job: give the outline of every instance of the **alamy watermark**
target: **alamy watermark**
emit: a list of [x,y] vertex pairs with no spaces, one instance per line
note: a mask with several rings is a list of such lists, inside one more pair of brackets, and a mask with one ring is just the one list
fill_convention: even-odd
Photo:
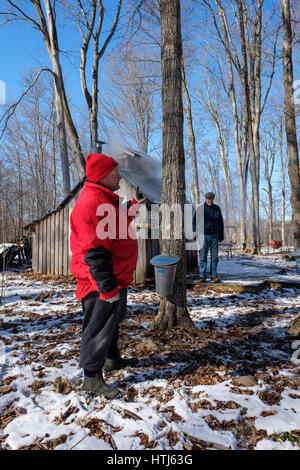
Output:
[[186,250],[198,250],[202,248],[204,240],[204,204],[200,205],[184,204],[183,208],[180,204],[158,204],[144,205],[132,204],[127,210],[127,205],[120,201],[119,208],[112,204],[100,204],[95,212],[98,219],[96,230],[97,237],[102,240],[109,239],[138,239],[147,240],[170,239],[175,240],[184,239],[186,244]]
[[4,81],[0,80],[0,105],[5,105],[6,103],[6,85]]

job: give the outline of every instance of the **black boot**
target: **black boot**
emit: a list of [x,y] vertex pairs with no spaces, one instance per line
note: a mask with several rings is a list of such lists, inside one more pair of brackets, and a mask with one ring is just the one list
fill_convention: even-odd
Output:
[[108,384],[106,384],[104,380],[101,372],[93,377],[89,377],[86,375],[84,376],[83,389],[84,390],[93,394],[93,395],[97,395],[100,396],[104,395],[105,398],[110,399],[116,398],[118,394],[119,396],[120,390],[111,388]]
[[106,372],[110,372],[110,371],[122,369],[128,367],[135,367],[138,363],[138,359],[134,358],[130,358],[126,359],[122,358],[120,354],[115,358],[110,358],[106,357],[103,369]]

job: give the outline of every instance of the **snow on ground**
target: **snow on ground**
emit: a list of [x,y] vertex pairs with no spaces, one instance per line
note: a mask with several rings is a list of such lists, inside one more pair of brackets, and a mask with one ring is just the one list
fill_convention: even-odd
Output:
[[[149,327],[158,309],[159,297],[150,289],[130,288],[128,295],[128,316],[121,328],[121,349],[125,355],[135,355],[140,359],[139,368],[112,372],[106,375],[107,382],[121,390],[123,395],[111,401],[91,397],[81,390],[82,372],[78,365],[82,315],[80,302],[74,298],[75,286],[74,282],[26,273],[8,272],[4,280],[4,301],[0,309],[0,448],[15,449],[140,449],[175,450],[205,448],[258,449],[298,449],[300,436],[300,372],[293,347],[297,338],[286,335],[286,328],[291,320],[299,311],[300,289],[266,289],[258,293],[226,293],[214,292],[205,285],[188,292],[188,305],[191,316],[202,333],[197,339],[177,329],[163,334],[151,333]],[[256,378],[253,386],[242,386],[233,380],[237,377],[246,375]]]
[[296,272],[296,261],[289,261],[280,256],[270,255],[268,256],[236,255],[230,260],[228,260],[223,257],[221,257],[218,268],[218,272],[221,278],[225,280],[233,280],[236,282],[240,282],[258,279],[262,280],[269,279],[281,279],[300,281],[300,274]]

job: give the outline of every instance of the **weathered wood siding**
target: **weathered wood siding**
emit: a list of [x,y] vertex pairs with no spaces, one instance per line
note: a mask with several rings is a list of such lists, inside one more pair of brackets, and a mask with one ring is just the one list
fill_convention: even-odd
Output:
[[45,274],[70,275],[69,265],[70,263],[69,242],[69,208],[67,205],[66,207],[50,215],[35,225],[32,237],[32,266],[34,271]]

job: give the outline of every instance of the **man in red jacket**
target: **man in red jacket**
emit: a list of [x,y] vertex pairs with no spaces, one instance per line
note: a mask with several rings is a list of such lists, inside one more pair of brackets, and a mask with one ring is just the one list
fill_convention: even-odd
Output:
[[118,349],[119,323],[124,319],[127,303],[127,288],[131,283],[136,265],[138,253],[137,241],[133,235],[133,230],[129,225],[134,217],[128,214],[135,211],[129,209],[135,204],[138,209],[137,201],[133,200],[125,209],[119,205],[119,196],[113,192],[119,189],[120,176],[118,169],[118,163],[112,158],[105,155],[91,153],[86,160],[86,171],[87,179],[71,213],[70,224],[71,228],[70,245],[72,256],[70,267],[71,272],[77,279],[76,298],[81,300],[84,314],[80,355],[80,365],[84,370],[84,378],[83,389],[97,395],[103,395],[107,398],[115,398],[120,392],[106,384],[103,378],[102,369],[108,371],[136,365],[138,361],[134,358],[126,359],[122,358]]

